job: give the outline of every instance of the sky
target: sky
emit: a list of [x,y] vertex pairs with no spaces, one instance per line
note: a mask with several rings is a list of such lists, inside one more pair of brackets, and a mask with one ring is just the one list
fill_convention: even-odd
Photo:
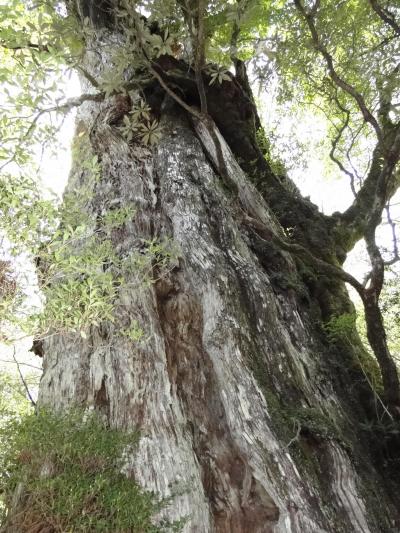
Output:
[[[43,155],[42,162],[40,169],[40,174],[44,190],[49,190],[61,197],[67,182],[71,164],[71,145],[74,132],[75,110],[73,109],[67,116],[59,133],[58,138],[61,148],[55,156],[48,151]],[[77,74],[72,73],[66,86],[66,95],[69,99],[81,95],[81,90]]]

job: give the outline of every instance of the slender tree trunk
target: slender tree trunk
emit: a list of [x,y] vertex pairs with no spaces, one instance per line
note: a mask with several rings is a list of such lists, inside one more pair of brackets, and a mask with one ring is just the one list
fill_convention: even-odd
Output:
[[[249,131],[235,127],[232,113],[242,114],[241,104],[228,99],[233,111],[218,137],[225,164],[236,188],[232,190],[221,175],[216,145],[203,123],[193,124],[189,116],[158,88],[163,98],[159,110],[163,138],[152,148],[126,142],[114,124],[122,117],[117,98],[83,104],[77,116],[77,144],[86,135],[101,164],[101,179],[92,185],[92,198],[87,207],[88,214],[102,215],[110,206],[136,205],[136,215],[112,235],[113,244],[120,257],[140,252],[147,241],[168,239],[179,252],[168,273],[153,272],[156,282],[149,285],[138,283],[139,273],[132,269],[116,303],[116,322],[93,326],[87,339],[74,334],[53,336],[44,342],[44,372],[40,386],[39,405],[58,409],[76,405],[93,408],[103,414],[113,427],[140,430],[139,449],[128,459],[125,469],[145,488],[172,499],[164,513],[169,519],[187,518],[184,532],[252,533],[389,532],[399,528],[395,481],[383,480],[380,457],[371,457],[372,438],[360,426],[370,418],[373,400],[354,353],[329,347],[321,327],[321,317],[327,316],[333,300],[338,309],[350,307],[343,285],[334,280],[316,280],[317,274],[307,274],[297,261],[245,226],[237,198],[270,232],[283,233],[275,214],[289,223],[301,211],[276,209],[285,199],[274,194],[268,205],[237,163],[224,138],[231,137],[233,150],[256,151]],[[75,160],[68,191],[88,185],[86,171]],[[119,333],[135,319],[144,332],[144,339],[135,342]],[[92,73],[108,60],[89,52]],[[212,94],[208,106],[211,113],[219,111]],[[322,222],[312,228],[316,235],[326,232]],[[312,246],[324,253],[315,236]],[[225,81],[228,93],[233,88]]]
[[388,348],[385,328],[382,315],[375,294],[366,290],[364,298],[364,306],[368,340],[379,362],[382,375],[382,380],[385,392],[385,402],[393,416],[400,418],[399,406],[400,404],[400,386],[395,362],[393,360]]

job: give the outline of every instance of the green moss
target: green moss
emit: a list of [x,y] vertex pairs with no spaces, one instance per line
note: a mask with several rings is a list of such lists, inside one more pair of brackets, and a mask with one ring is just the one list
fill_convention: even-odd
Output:
[[357,349],[356,354],[357,362],[362,369],[366,376],[371,387],[375,393],[381,396],[384,392],[383,387],[381,372],[378,364],[376,360],[367,350],[363,349]]
[[316,408],[308,407],[301,407],[296,409],[288,409],[288,416],[294,424],[299,424],[302,432],[306,432],[312,435],[313,437],[323,439],[332,439],[336,440],[342,444],[346,443],[342,433],[342,432],[336,422]]
[[[355,311],[351,313],[344,313],[337,316],[333,316],[329,321],[324,324],[323,329],[329,342],[333,347],[337,347],[350,353],[354,367],[361,367],[363,373],[374,392],[380,395],[383,393],[383,388],[381,374],[377,361],[362,344],[357,329],[357,320],[360,318]],[[366,334],[362,332],[364,338],[366,341]],[[361,325],[365,328],[365,324]]]
[[136,482],[121,473],[123,452],[127,450],[132,452],[138,440],[138,434],[117,431],[105,427],[97,415],[85,415],[80,411],[72,411],[63,414],[41,411],[38,415],[32,414],[17,420],[11,420],[2,431],[2,450],[0,456],[0,493],[3,493],[6,506],[10,507],[13,496],[18,487],[23,487],[23,496],[20,501],[21,512],[13,513],[7,521],[6,512],[3,520],[22,533],[35,530],[86,532],[124,532],[157,533],[175,528],[177,524],[159,526],[153,523],[153,517],[163,504],[154,494],[144,491]]

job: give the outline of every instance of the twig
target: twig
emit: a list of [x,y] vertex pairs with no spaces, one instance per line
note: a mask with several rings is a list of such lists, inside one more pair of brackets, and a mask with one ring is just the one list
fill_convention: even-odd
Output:
[[38,52],[48,52],[49,50],[47,45],[41,45],[30,42],[25,43],[25,45],[21,46],[11,46],[7,44],[4,40],[0,40],[0,45],[1,47],[6,49],[15,51],[26,50],[31,49],[29,50],[34,50]]
[[16,358],[15,351],[15,345],[13,348],[13,358],[17,367],[19,375],[24,387],[27,394],[29,400],[33,407],[36,409],[36,402],[34,401],[24,377],[20,368],[20,364]]
[[301,0],[294,0],[295,6],[306,22],[310,31],[315,50],[321,54],[325,61],[330,77],[335,84],[354,99],[358,106],[363,116],[364,120],[372,126],[376,133],[379,142],[383,150],[385,146],[382,131],[377,120],[368,108],[363,96],[351,85],[338,75],[334,65],[333,57],[321,41],[320,37],[316,28],[315,19],[319,2],[315,3],[311,11],[307,11],[303,5]]
[[[67,113],[75,107],[78,107],[87,101],[99,101],[104,99],[105,94],[101,92],[93,94],[84,94],[78,97],[71,98],[67,100],[62,104],[57,105],[47,108],[39,110],[24,134],[18,141],[23,142],[29,140],[33,133],[40,118],[45,114],[55,112],[63,112]],[[4,163],[0,167],[0,171],[15,160],[16,154],[18,152],[14,152],[14,154]]]
[[283,447],[287,449],[293,444],[293,443],[298,441],[301,433],[301,425],[299,421],[297,420],[296,419],[295,424],[297,427],[296,433],[294,437]]
[[79,70],[88,81],[96,88],[100,87],[99,86],[99,84],[97,80],[84,68],[80,65],[76,64],[75,67],[75,68]]
[[391,216],[390,210],[390,206],[388,203],[385,207],[388,224],[390,225],[391,229],[392,236],[393,252],[393,257],[390,261],[386,262],[385,261],[385,266],[389,266],[393,264],[399,260],[400,259],[399,254],[397,239],[396,230],[396,225]]
[[393,420],[393,416],[392,415],[389,411],[378,393],[373,385],[366,372],[358,356],[359,355],[356,355],[359,365],[363,374],[375,397],[376,398],[377,398],[383,409],[389,417]]
[[350,177],[350,187],[352,192],[355,197],[356,193],[354,182],[354,175],[351,171],[347,170],[341,161],[335,156],[335,152],[338,144],[346,128],[348,127],[350,118],[350,112],[340,104],[339,99],[335,98],[336,103],[341,111],[345,114],[345,119],[343,123],[339,129],[335,138],[331,141],[332,147],[329,154],[330,157],[333,162],[336,163],[340,170],[348,176]]
[[[22,366],[27,366],[36,370],[42,371],[42,368],[28,363],[21,363],[20,361],[19,365]],[[11,361],[11,360],[4,359],[0,359],[1,363],[10,364],[15,364],[15,360]]]
[[200,112],[194,107],[190,106],[171,89],[166,83],[160,74],[150,65],[149,68],[150,71],[154,76],[168,95],[172,97],[181,107],[200,120],[202,120],[204,115]]

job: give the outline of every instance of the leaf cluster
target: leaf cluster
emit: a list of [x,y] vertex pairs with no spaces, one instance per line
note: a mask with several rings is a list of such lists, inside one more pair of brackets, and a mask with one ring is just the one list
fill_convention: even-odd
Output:
[[122,134],[129,143],[133,140],[137,140],[141,142],[145,145],[149,145],[151,146],[157,143],[161,136],[162,131],[158,121],[151,118],[151,108],[145,103],[143,99],[139,99],[132,108],[128,115],[124,115],[123,120],[123,124],[120,129]]
[[48,0],[40,0],[34,4],[18,0],[11,0],[0,5],[0,134],[2,141],[0,148],[0,162],[13,162],[21,167],[30,163],[35,159],[35,145],[54,146],[54,137],[58,127],[56,114],[53,114],[53,123],[41,121],[39,110],[55,106],[64,95],[62,79],[70,68],[79,63],[82,52],[82,33],[75,18],[66,14],[64,5]]
[[[308,26],[292,2],[280,4],[274,2],[268,44],[271,54],[267,55],[267,64],[272,65],[279,79],[278,98],[286,113],[306,108],[314,114],[324,117],[328,125],[328,133],[332,142],[336,137],[335,148],[338,158],[357,179],[355,185],[356,190],[368,172],[374,140],[374,133],[364,119],[356,102],[352,96],[338,88],[332,81],[326,62],[312,40]],[[400,79],[396,72],[400,54],[400,38],[374,13],[369,1],[353,0],[339,3],[327,0],[321,3],[315,18],[315,26],[321,43],[331,55],[336,73],[362,96],[368,109],[377,111],[386,97],[394,105],[389,112],[394,124],[399,120]],[[398,14],[394,5],[386,6]],[[276,30],[275,36],[271,30],[275,26]]]

